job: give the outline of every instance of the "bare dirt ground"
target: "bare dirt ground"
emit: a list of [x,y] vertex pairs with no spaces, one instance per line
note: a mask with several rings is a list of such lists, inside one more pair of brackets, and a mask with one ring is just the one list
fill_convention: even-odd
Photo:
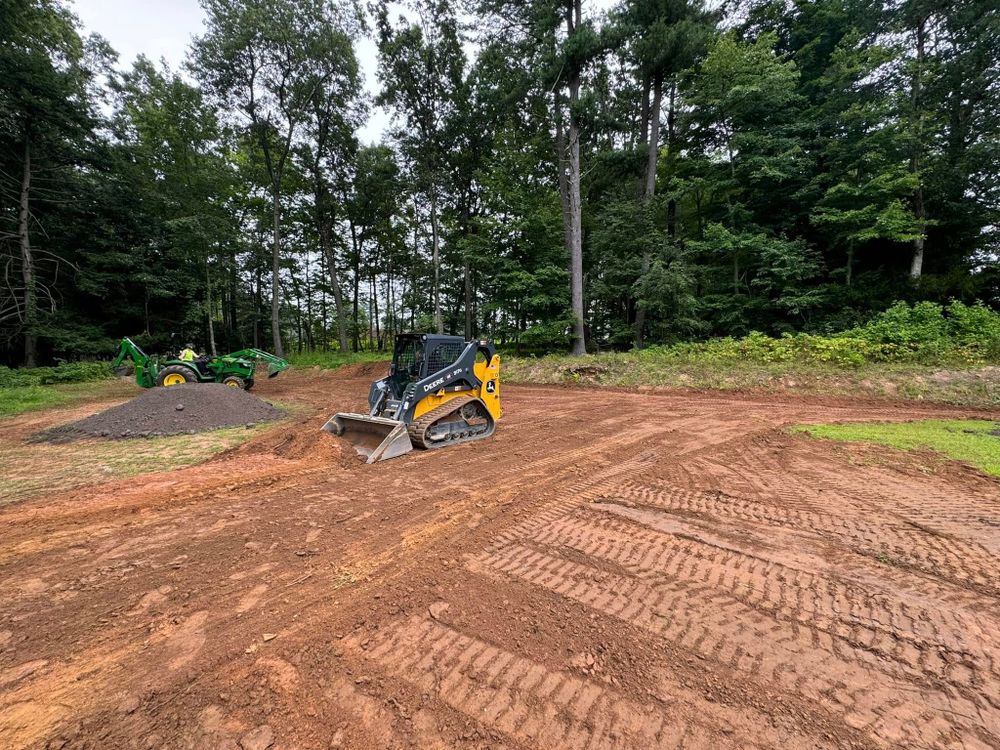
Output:
[[[1000,483],[964,467],[922,456],[835,446],[783,431],[791,423],[977,414],[928,406],[823,399],[625,392],[524,386],[504,390],[505,416],[492,440],[365,466],[318,426],[334,411],[360,406],[375,368],[357,365],[338,372],[291,372],[261,385],[256,395],[302,405],[300,415],[213,461],[181,470],[33,497],[0,510],[0,745],[4,748],[211,748],[215,749],[382,748],[1000,748]],[[7,422],[7,437],[49,426],[38,414]]]

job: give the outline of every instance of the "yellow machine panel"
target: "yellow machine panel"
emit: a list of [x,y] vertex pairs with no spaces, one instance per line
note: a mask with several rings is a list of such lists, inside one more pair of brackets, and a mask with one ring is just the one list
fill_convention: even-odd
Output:
[[474,372],[477,378],[483,382],[483,386],[473,391],[446,392],[442,390],[429,394],[418,402],[414,410],[414,419],[418,419],[428,412],[456,398],[463,398],[471,395],[482,400],[493,418],[497,421],[502,415],[502,410],[500,404],[500,383],[499,379],[500,363],[500,357],[497,353],[490,362],[477,362],[474,366]]

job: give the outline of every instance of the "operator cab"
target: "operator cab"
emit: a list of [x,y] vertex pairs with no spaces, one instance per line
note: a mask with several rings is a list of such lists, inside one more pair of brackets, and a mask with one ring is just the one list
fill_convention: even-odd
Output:
[[421,380],[424,361],[424,337],[418,334],[402,334],[397,336],[394,345],[393,357],[389,372],[389,379],[391,396],[397,399],[401,398],[406,386],[411,382]]
[[462,336],[451,336],[412,333],[396,335],[393,357],[389,372],[389,384],[390,398],[398,400],[402,398],[407,386],[439,371],[449,366],[457,360],[466,347],[466,342]]

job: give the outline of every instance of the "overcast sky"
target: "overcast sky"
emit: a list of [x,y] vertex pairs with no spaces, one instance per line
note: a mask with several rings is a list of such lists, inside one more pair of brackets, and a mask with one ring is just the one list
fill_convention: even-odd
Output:
[[[197,0],[71,0],[75,12],[88,32],[95,32],[103,36],[120,55],[119,66],[128,69],[139,55],[143,54],[155,61],[163,59],[173,68],[178,69],[183,62],[192,39],[203,32],[205,15]],[[375,43],[366,37],[356,42],[356,50],[366,89],[373,96],[377,91],[377,56]],[[373,108],[369,121],[358,134],[364,143],[378,143],[389,124],[389,114]],[[614,0],[592,0],[586,3],[588,12],[610,7]]]
[[[179,68],[184,60],[193,37],[203,32],[205,15],[197,0],[160,0],[140,2],[136,0],[72,0],[74,11],[88,32],[95,32],[103,36],[120,55],[119,66],[127,69],[141,53],[154,60],[164,59],[173,68]],[[374,42],[366,37],[355,44],[367,91],[374,96],[377,90],[377,57]],[[362,141],[369,143],[378,142],[389,122],[389,117],[384,111],[373,111],[369,121],[359,134]]]

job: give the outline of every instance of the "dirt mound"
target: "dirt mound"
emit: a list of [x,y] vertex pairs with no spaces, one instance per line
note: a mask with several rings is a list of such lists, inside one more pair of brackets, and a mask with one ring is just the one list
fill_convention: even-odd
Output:
[[321,430],[327,416],[318,418],[314,417],[286,424],[281,430],[271,430],[257,438],[232,449],[229,454],[239,455],[270,454],[284,459],[303,460],[324,464],[337,463],[344,467],[354,467],[359,463],[355,451],[343,440]]
[[381,378],[388,374],[389,364],[389,360],[379,361],[361,362],[343,366],[335,370],[338,376],[344,378]]
[[42,434],[42,439],[53,440],[92,437],[115,439],[169,435],[265,422],[281,418],[285,414],[269,403],[253,396],[245,391],[220,384],[188,384],[146,390],[137,398],[78,421],[51,429]]

